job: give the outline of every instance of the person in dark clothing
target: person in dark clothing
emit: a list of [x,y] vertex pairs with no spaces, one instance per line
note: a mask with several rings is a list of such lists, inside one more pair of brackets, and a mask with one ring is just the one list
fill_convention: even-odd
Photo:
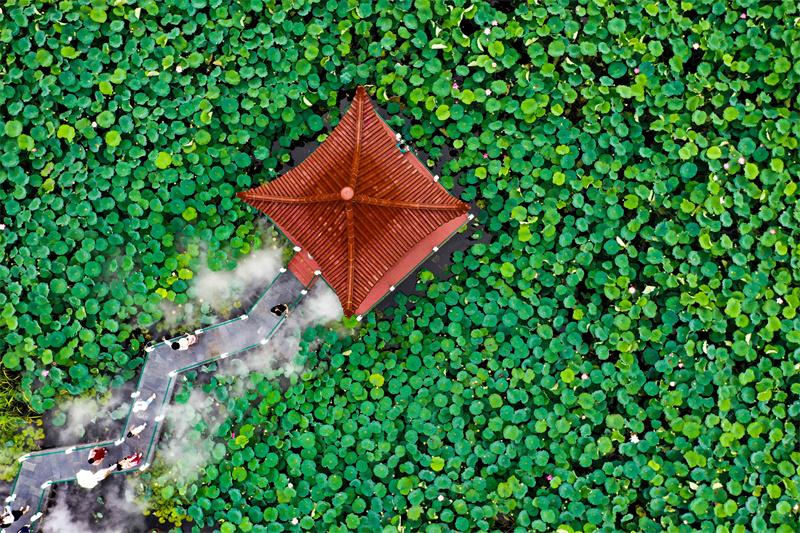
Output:
[[4,510],[2,517],[2,526],[7,526],[12,524],[21,518],[22,516],[30,511],[30,507],[27,505],[18,509],[12,510],[10,506],[7,505]]
[[276,316],[278,317],[282,317],[285,313],[288,318],[288,312],[289,310],[288,305],[282,303],[277,305],[273,306],[270,311]]
[[12,511],[12,517],[13,515],[15,521],[18,520],[31,509],[30,508],[29,506],[25,506],[25,507],[15,510]]
[[32,525],[32,524],[42,516],[42,515],[41,511],[31,517],[29,521],[19,529],[18,533],[30,533]]

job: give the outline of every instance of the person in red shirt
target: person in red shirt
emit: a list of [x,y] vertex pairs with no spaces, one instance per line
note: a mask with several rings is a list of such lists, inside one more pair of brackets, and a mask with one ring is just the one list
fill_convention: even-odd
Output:
[[105,457],[107,453],[107,448],[103,447],[94,447],[90,452],[88,459],[88,463],[93,466],[100,464]]
[[142,452],[136,452],[136,453],[126,457],[119,461],[116,466],[117,470],[125,470],[133,468],[141,463],[143,456]]

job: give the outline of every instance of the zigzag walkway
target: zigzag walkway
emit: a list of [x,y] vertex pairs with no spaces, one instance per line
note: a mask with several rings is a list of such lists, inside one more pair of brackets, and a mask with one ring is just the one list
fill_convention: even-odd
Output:
[[[145,400],[155,393],[155,398],[144,412],[133,413],[133,401],[119,440],[50,449],[25,455],[19,458],[21,466],[11,489],[14,509],[28,505],[32,510],[2,531],[6,533],[16,533],[30,521],[32,515],[44,509],[51,487],[56,484],[74,481],[77,472],[82,469],[93,469],[87,464],[89,450],[96,446],[108,447],[108,454],[103,462],[104,466],[111,465],[122,458],[141,451],[144,455],[140,466],[114,473],[127,473],[148,468],[152,460],[163,424],[165,407],[171,399],[178,374],[210,362],[242,353],[266,343],[285,320],[285,315],[279,318],[270,312],[272,306],[283,303],[293,307],[300,301],[316,278],[310,279],[306,286],[290,270],[283,269],[245,315],[199,330],[198,340],[185,351],[173,351],[167,341],[146,348],[145,364],[136,391],[131,396],[136,400]],[[124,439],[130,427],[134,427],[146,421],[148,425],[138,438]],[[32,523],[32,530],[45,519],[40,519]]]

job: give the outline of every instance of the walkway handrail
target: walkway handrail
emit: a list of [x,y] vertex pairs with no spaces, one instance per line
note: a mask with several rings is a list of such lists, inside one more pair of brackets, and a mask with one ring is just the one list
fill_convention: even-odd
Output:
[[[276,330],[285,322],[286,315],[284,313],[261,341],[233,351],[220,354],[190,364],[170,372],[167,384],[162,392],[163,396],[159,412],[153,425],[153,432],[140,465],[130,469],[119,471],[113,473],[126,473],[136,470],[146,470],[150,464],[149,460],[159,439],[157,438],[163,425],[163,418],[165,406],[171,398],[171,390],[174,386],[178,374],[209,363],[235,356],[264,344],[273,337]],[[26,454],[17,459],[20,465],[11,488],[11,494],[14,495],[22,470],[22,463],[31,458],[62,454],[69,454],[93,448],[99,446],[108,446],[121,443],[125,438],[135,402],[133,401],[125,420],[119,439],[69,446],[60,447]],[[201,333],[246,318],[258,305],[280,277],[288,271],[283,267],[243,315],[195,331]],[[35,513],[41,512],[44,505],[49,487],[58,483],[64,483],[76,480],[75,476],[47,482],[43,485]],[[145,356],[136,388],[137,392],[141,390],[142,383],[149,360],[149,356],[155,347],[173,340],[169,339],[145,347]],[[316,279],[316,276],[309,285],[302,290],[292,303],[292,308],[302,299]],[[38,521],[31,527],[35,529],[39,522]]]

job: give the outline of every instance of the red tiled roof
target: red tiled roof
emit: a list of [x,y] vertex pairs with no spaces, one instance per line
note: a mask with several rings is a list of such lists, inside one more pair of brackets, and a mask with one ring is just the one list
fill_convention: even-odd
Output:
[[[405,263],[404,258],[416,245],[456,219],[465,218],[469,206],[449,194],[411,153],[400,151],[392,131],[375,112],[371,101],[363,87],[359,87],[348,111],[323,143],[299,165],[272,181],[236,195],[265,214],[297,245],[310,254],[319,266],[323,276],[339,297],[346,315],[351,316],[361,309],[371,290],[391,269],[393,277],[398,275],[396,265]],[[410,265],[400,278],[416,265]]]

